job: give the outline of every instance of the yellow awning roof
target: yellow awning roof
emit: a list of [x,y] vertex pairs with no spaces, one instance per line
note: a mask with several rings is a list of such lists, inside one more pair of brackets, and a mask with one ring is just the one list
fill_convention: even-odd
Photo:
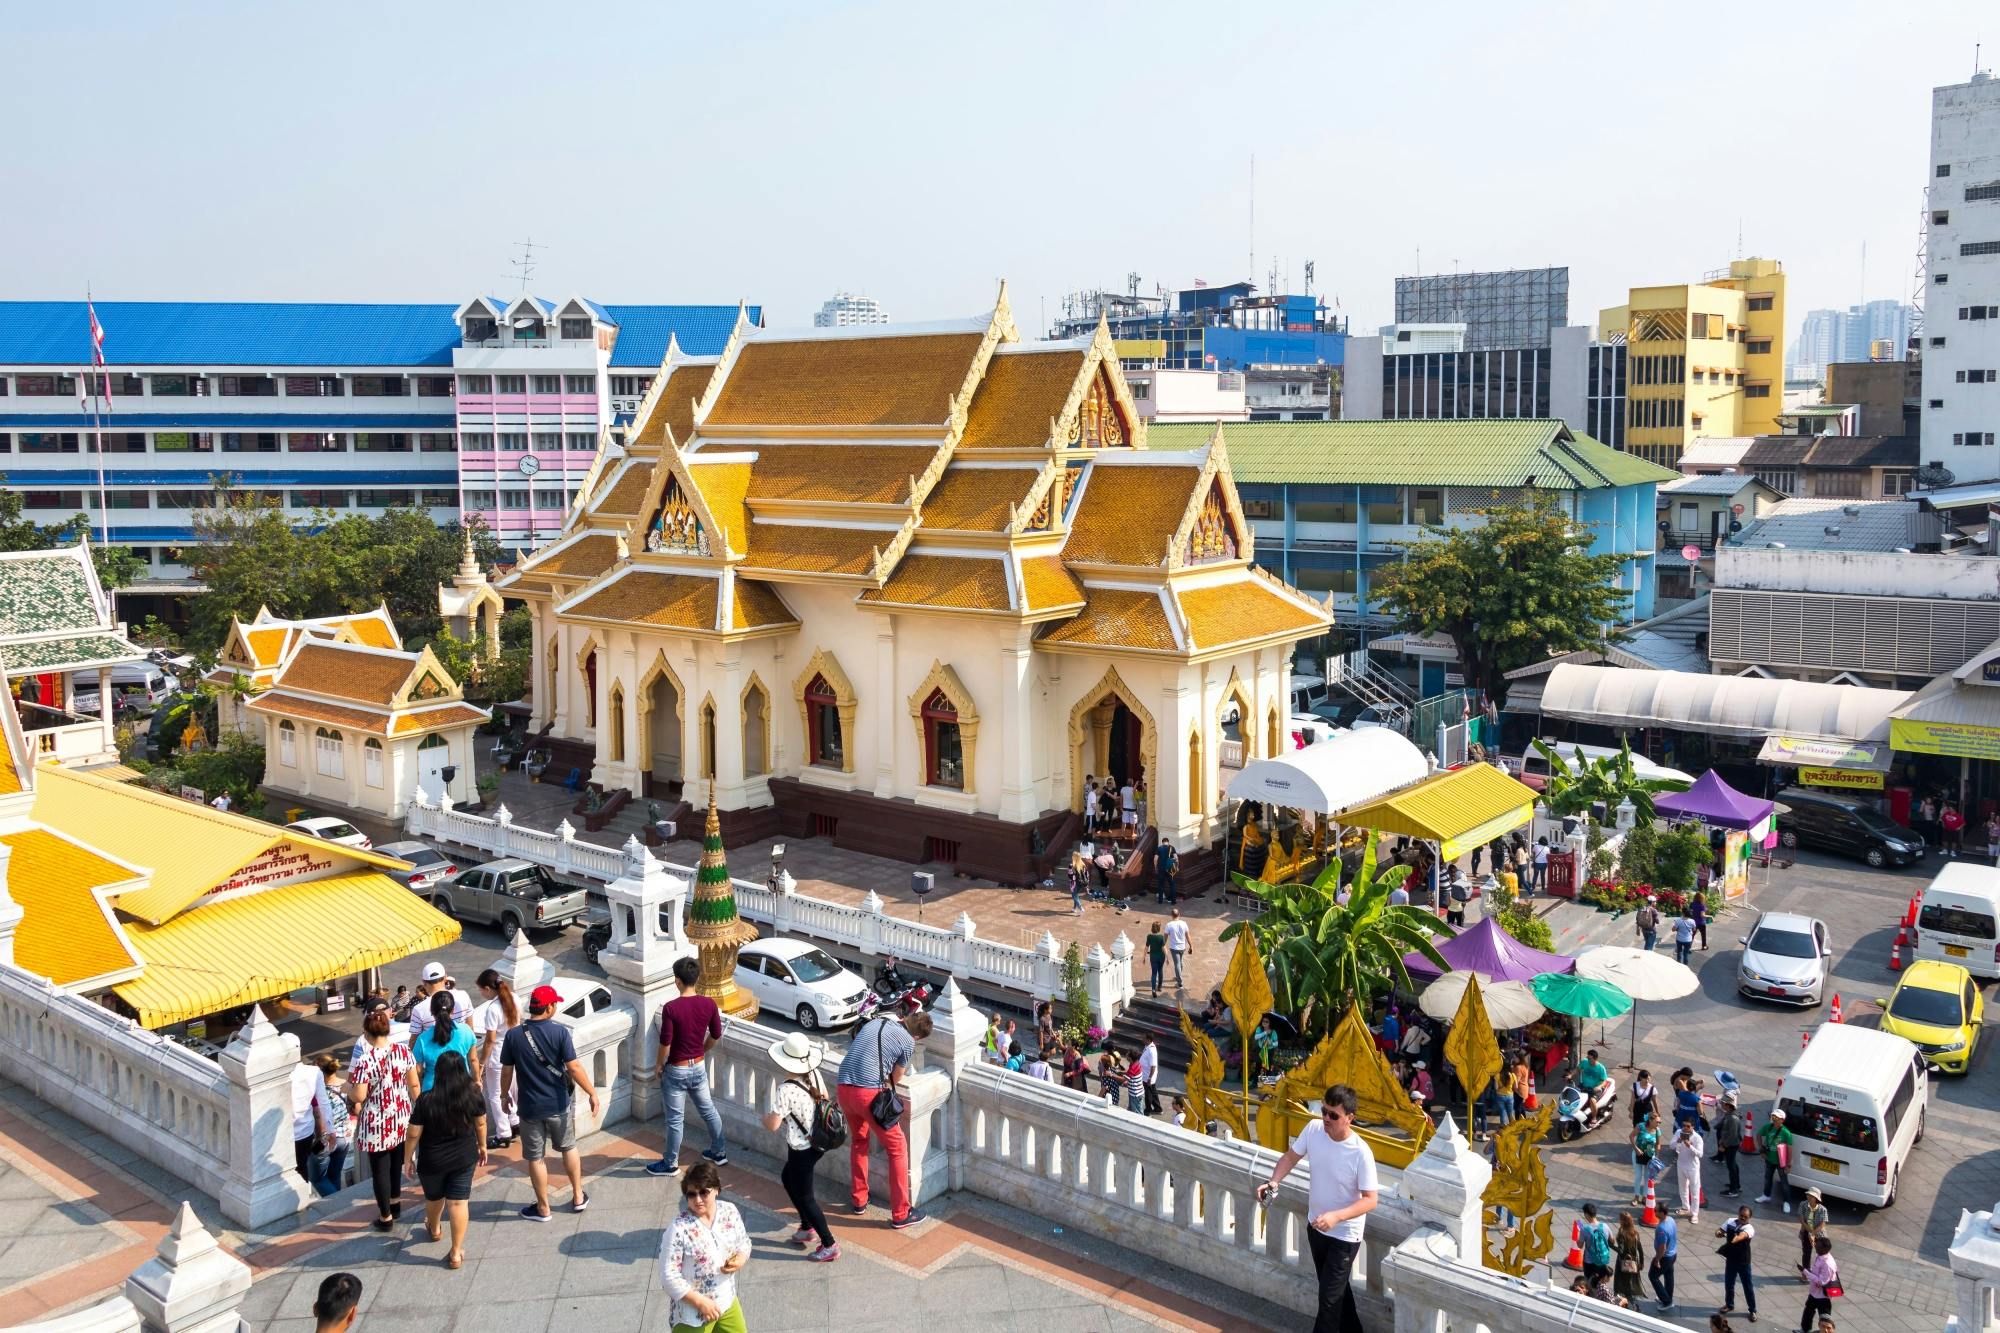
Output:
[[390,869],[405,864],[394,858],[289,832],[278,826],[140,786],[50,765],[37,769],[32,819],[120,860],[152,870],[151,885],[119,896],[119,911],[154,924],[164,922],[274,847],[289,843],[313,849],[316,854]]
[[1375,801],[1342,811],[1336,817],[1341,824],[1441,843],[1441,856],[1450,861],[1470,848],[1528,823],[1532,819],[1535,791],[1487,764],[1477,764],[1439,774]]
[[117,995],[137,1010],[141,1024],[153,1028],[285,994],[445,945],[459,937],[460,926],[388,876],[372,871],[361,871],[219,899],[187,910],[162,925],[127,923],[126,932],[145,969],[137,979],[115,986]]

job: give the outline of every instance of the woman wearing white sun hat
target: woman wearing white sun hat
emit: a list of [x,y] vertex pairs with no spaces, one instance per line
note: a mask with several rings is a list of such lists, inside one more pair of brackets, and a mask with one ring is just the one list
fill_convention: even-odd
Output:
[[[772,1110],[763,1117],[764,1127],[781,1133],[788,1149],[780,1180],[801,1221],[789,1242],[803,1248],[817,1244],[808,1257],[816,1262],[831,1262],[841,1255],[815,1194],[815,1168],[825,1151],[840,1144],[827,1141],[836,1126],[844,1142],[846,1126],[838,1105],[829,1095],[818,1073],[825,1056],[825,1047],[795,1031],[768,1047],[773,1062],[789,1076],[775,1090]],[[814,1144],[814,1129],[820,1130],[820,1144]]]

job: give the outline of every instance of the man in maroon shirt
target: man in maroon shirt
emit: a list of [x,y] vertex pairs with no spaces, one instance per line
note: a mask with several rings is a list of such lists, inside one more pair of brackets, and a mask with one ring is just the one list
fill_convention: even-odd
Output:
[[673,969],[679,997],[664,1004],[661,1015],[659,1064],[666,1121],[664,1157],[646,1167],[649,1174],[670,1177],[678,1175],[686,1102],[690,1097],[709,1132],[711,1143],[702,1155],[717,1165],[727,1165],[728,1157],[723,1125],[711,1098],[704,1063],[705,1056],[722,1035],[721,1013],[713,999],[695,992],[700,970],[696,957],[678,959]]

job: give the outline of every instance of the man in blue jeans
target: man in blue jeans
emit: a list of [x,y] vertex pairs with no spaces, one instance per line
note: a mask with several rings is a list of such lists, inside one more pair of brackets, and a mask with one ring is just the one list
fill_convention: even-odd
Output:
[[685,1118],[685,1103],[690,1097],[709,1132],[711,1143],[702,1155],[719,1166],[729,1161],[722,1121],[711,1099],[705,1072],[705,1055],[722,1036],[721,1013],[714,1000],[695,991],[701,969],[696,957],[678,959],[672,971],[680,995],[663,1006],[660,1022],[660,1072],[666,1120],[664,1153],[660,1161],[647,1165],[649,1175],[675,1177],[681,1169],[679,1158]]

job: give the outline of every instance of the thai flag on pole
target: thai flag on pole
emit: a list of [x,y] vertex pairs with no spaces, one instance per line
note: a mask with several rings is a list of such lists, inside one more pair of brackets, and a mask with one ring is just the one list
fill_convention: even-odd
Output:
[[87,298],[87,314],[90,336],[93,369],[97,377],[104,408],[108,412],[111,408],[111,397],[105,359],[103,352],[105,337],[104,331],[94,311],[94,302]]

